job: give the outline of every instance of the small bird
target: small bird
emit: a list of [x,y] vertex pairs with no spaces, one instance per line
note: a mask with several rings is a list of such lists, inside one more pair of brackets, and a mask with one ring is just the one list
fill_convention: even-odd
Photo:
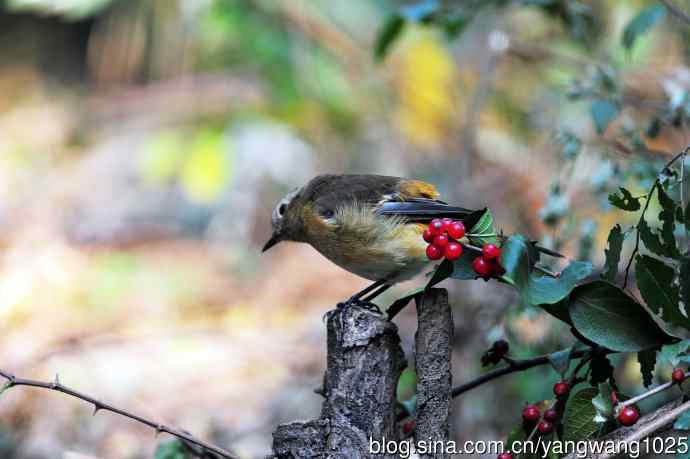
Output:
[[433,184],[418,180],[378,175],[327,175],[318,175],[305,185],[289,192],[276,206],[272,214],[272,235],[263,248],[264,252],[283,240],[308,243],[327,258],[339,266],[374,283],[353,296],[346,304],[357,302],[368,303],[396,283],[412,278],[427,266],[426,245],[422,235],[431,219],[446,217],[462,221],[469,230],[480,219],[486,209],[474,210],[451,206],[439,199],[439,193]]

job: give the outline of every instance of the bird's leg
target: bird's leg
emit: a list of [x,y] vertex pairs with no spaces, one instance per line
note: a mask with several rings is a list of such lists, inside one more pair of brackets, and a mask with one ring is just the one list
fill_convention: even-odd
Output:
[[348,300],[337,305],[339,309],[345,308],[353,305],[357,305],[376,312],[381,312],[377,305],[376,305],[370,301],[389,288],[384,278],[373,283],[354,295]]

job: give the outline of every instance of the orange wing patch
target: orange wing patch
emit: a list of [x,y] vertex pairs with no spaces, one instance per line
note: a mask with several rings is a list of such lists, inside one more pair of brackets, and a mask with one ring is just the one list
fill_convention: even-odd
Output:
[[403,199],[416,198],[438,199],[440,194],[432,184],[418,180],[402,180],[399,185],[399,190],[400,194]]

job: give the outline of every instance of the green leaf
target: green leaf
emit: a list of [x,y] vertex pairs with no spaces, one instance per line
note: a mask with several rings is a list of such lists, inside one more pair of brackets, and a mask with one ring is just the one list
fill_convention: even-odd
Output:
[[641,208],[640,199],[633,197],[631,193],[626,189],[620,186],[621,197],[617,193],[611,194],[608,197],[609,202],[614,206],[620,209],[628,211],[636,211]]
[[191,459],[191,455],[188,454],[184,446],[181,441],[177,439],[166,441],[159,443],[154,456],[155,459]]
[[590,113],[598,134],[600,135],[604,133],[609,124],[617,117],[620,110],[619,105],[612,101],[607,99],[595,99],[590,106]]
[[548,355],[548,359],[554,370],[562,376],[566,373],[569,367],[570,363],[570,358],[572,351],[572,347],[561,351],[554,352]]
[[637,255],[635,273],[639,290],[646,304],[655,314],[659,314],[664,321],[674,325],[690,328],[690,321],[681,312],[679,306],[679,288],[673,284],[675,273],[674,269],[658,259],[645,255]]
[[679,255],[674,234],[675,226],[675,211],[676,205],[672,198],[670,198],[662,186],[657,186],[658,196],[658,200],[663,210],[659,214],[659,218],[662,222],[661,238],[662,238],[667,257],[675,257]]
[[690,411],[685,411],[676,421],[673,426],[674,429],[679,430],[690,430]]
[[590,362],[590,384],[597,385],[605,382],[612,377],[614,368],[607,356],[600,354],[596,354]]
[[[682,300],[685,310],[686,314],[690,316],[690,257],[686,256],[682,256],[680,259],[679,280],[679,287],[680,299]],[[684,328],[688,328],[687,324]]]
[[547,312],[556,318],[572,326],[572,322],[570,318],[568,309],[569,307],[569,301],[565,299],[553,304],[540,304],[539,306]]
[[573,261],[562,271],[560,277],[556,278],[544,275],[537,276],[533,273],[529,279],[524,298],[528,304],[534,305],[553,304],[558,302],[570,294],[577,284],[579,282],[589,276],[592,272],[592,266],[590,262],[577,261]]
[[453,273],[449,276],[454,279],[465,280],[469,280],[476,279],[478,276],[474,269],[472,264],[473,260],[479,256],[478,254],[470,253],[464,253],[460,258],[453,263]]
[[606,419],[610,418],[613,414],[612,390],[608,383],[601,383],[598,387],[598,395],[592,399],[592,404],[597,414],[600,418]]
[[690,348],[690,340],[682,340],[680,342],[663,346],[659,354],[659,358],[661,362],[669,365],[675,368],[679,364],[681,360],[680,356],[685,356]]
[[532,246],[524,236],[518,234],[510,237],[506,240],[501,248],[500,264],[506,271],[502,278],[522,292],[526,289],[530,279],[530,273],[535,260],[532,254]]
[[683,214],[684,218],[684,225],[686,229],[686,230],[690,231],[690,202],[688,202],[685,209]]
[[596,281],[576,287],[570,295],[569,308],[570,317],[576,330],[586,338],[602,346],[615,351],[626,352],[634,352],[654,348],[673,341],[672,337],[665,333],[640,304],[618,287],[605,281]]
[[651,229],[644,219],[639,222],[638,229],[640,233],[640,237],[643,243],[648,250],[653,253],[662,256],[666,256],[666,250],[663,245],[657,233]]
[[499,243],[494,224],[494,221],[490,209],[486,209],[479,220],[469,231],[467,237],[471,244],[480,247],[488,243],[498,244]]
[[382,61],[386,56],[392,44],[398,37],[404,28],[405,22],[404,18],[399,14],[394,14],[387,19],[383,27],[380,29],[375,42],[374,53],[377,60]]
[[629,50],[634,46],[635,42],[638,38],[646,33],[660,20],[665,16],[666,8],[660,4],[655,4],[640,11],[626,26],[623,31],[622,42],[623,46]]
[[586,388],[570,396],[565,409],[563,417],[563,441],[576,441],[585,440],[592,436],[600,427],[594,421],[594,416],[597,414],[592,401],[598,394],[597,388]]
[[642,377],[644,386],[648,388],[652,384],[653,378],[653,373],[657,358],[657,350],[645,350],[637,353],[638,362],[640,363]]
[[608,247],[605,251],[605,263],[602,275],[603,279],[613,283],[618,272],[618,266],[624,238],[620,225],[616,224],[610,231],[608,238]]
[[446,259],[444,259],[435,269],[431,278],[428,282],[426,288],[430,288],[446,279],[451,276],[454,270],[453,262]]

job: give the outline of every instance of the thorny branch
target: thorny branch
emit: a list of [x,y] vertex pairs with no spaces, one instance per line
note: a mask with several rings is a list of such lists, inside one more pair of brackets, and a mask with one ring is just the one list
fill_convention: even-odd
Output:
[[48,382],[17,377],[0,369],[0,377],[4,378],[7,382],[0,390],[0,392],[16,386],[22,386],[40,388],[60,392],[86,402],[93,405],[94,409],[94,416],[99,411],[109,411],[136,421],[149,427],[155,430],[157,434],[162,432],[167,433],[180,439],[185,442],[196,446],[200,448],[204,451],[208,451],[227,459],[237,459],[237,457],[220,447],[196,438],[188,433],[162,424],[157,423],[141,416],[119,408],[72,389],[61,384],[57,376],[54,382]]

